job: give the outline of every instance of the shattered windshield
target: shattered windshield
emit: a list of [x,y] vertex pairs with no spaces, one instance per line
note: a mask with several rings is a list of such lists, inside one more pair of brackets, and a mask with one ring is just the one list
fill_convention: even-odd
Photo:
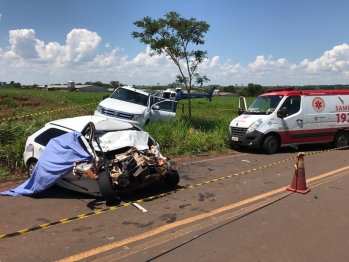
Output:
[[138,104],[144,106],[148,106],[148,96],[143,94],[139,93],[123,88],[119,88],[109,97],[131,103]]
[[283,96],[271,95],[269,96],[262,96],[257,98],[247,110],[244,114],[263,115],[271,114],[276,108],[280,102],[282,100]]

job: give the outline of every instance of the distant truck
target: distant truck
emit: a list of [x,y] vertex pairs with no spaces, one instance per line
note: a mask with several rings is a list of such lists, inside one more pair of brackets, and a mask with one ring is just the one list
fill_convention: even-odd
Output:
[[120,120],[141,126],[143,126],[151,122],[160,121],[166,121],[173,122],[176,116],[177,101],[165,100],[158,101],[156,97],[146,92],[138,90],[131,86],[122,86],[115,89],[111,95],[100,102],[95,111],[94,115],[107,117]]
[[268,154],[272,154],[277,152],[280,146],[285,146],[307,144],[325,142],[332,142],[335,147],[345,147],[349,145],[349,90],[295,90],[291,87],[270,90],[266,93],[259,96],[251,105],[248,109],[244,109],[239,107],[239,116],[232,120],[229,126],[228,137],[231,146],[241,146],[253,148],[261,148]]

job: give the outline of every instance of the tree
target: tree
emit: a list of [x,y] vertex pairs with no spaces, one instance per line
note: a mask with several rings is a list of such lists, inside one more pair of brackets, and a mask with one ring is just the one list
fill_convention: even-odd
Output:
[[14,81],[11,81],[10,84],[12,87],[14,83]]
[[15,82],[12,86],[16,88],[21,88],[21,85],[18,81],[16,84]]
[[120,87],[118,86],[120,85],[119,81],[110,81],[110,85],[114,88]]
[[259,84],[257,84],[249,83],[248,86],[244,91],[244,96],[251,97],[255,97],[265,92],[265,89]]
[[134,25],[141,29],[141,33],[135,31],[131,33],[133,38],[139,38],[140,42],[150,46],[151,50],[150,56],[160,55],[164,53],[168,58],[172,60],[179,70],[180,74],[176,76],[176,81],[184,85],[188,93],[188,111],[190,119],[191,117],[191,103],[190,94],[193,81],[196,83],[201,85],[210,80],[205,76],[201,76],[197,71],[198,66],[207,56],[207,51],[191,49],[196,45],[204,45],[204,35],[209,30],[210,25],[204,21],[198,21],[194,18],[188,19],[182,18],[177,12],[170,12],[165,14],[165,19],[161,18],[156,20],[149,17],[150,16],[145,17],[141,20],[134,22]]
[[234,86],[230,85],[228,86],[223,88],[224,92],[230,92],[234,93],[235,91],[235,90]]

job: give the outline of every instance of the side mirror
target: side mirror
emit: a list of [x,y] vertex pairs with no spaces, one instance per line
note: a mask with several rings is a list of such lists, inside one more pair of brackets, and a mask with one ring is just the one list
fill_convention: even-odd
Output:
[[279,109],[277,113],[277,116],[281,118],[283,118],[287,116],[288,112],[288,108],[287,107],[283,107]]
[[160,110],[160,106],[158,105],[153,105],[152,108],[154,110]]
[[238,108],[238,114],[239,116],[244,113],[247,111],[241,108]]

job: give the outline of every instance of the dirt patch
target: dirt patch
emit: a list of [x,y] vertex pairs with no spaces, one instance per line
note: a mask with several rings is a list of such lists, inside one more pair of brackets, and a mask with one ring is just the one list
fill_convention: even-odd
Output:
[[30,98],[20,97],[15,97],[17,96],[13,97],[14,100],[22,102],[30,100],[28,99]]
[[10,114],[11,110],[9,109],[2,109],[4,110],[0,110],[0,118],[4,116],[8,116]]
[[25,103],[21,103],[21,107],[31,108],[31,109],[41,106],[41,102],[23,102]]

